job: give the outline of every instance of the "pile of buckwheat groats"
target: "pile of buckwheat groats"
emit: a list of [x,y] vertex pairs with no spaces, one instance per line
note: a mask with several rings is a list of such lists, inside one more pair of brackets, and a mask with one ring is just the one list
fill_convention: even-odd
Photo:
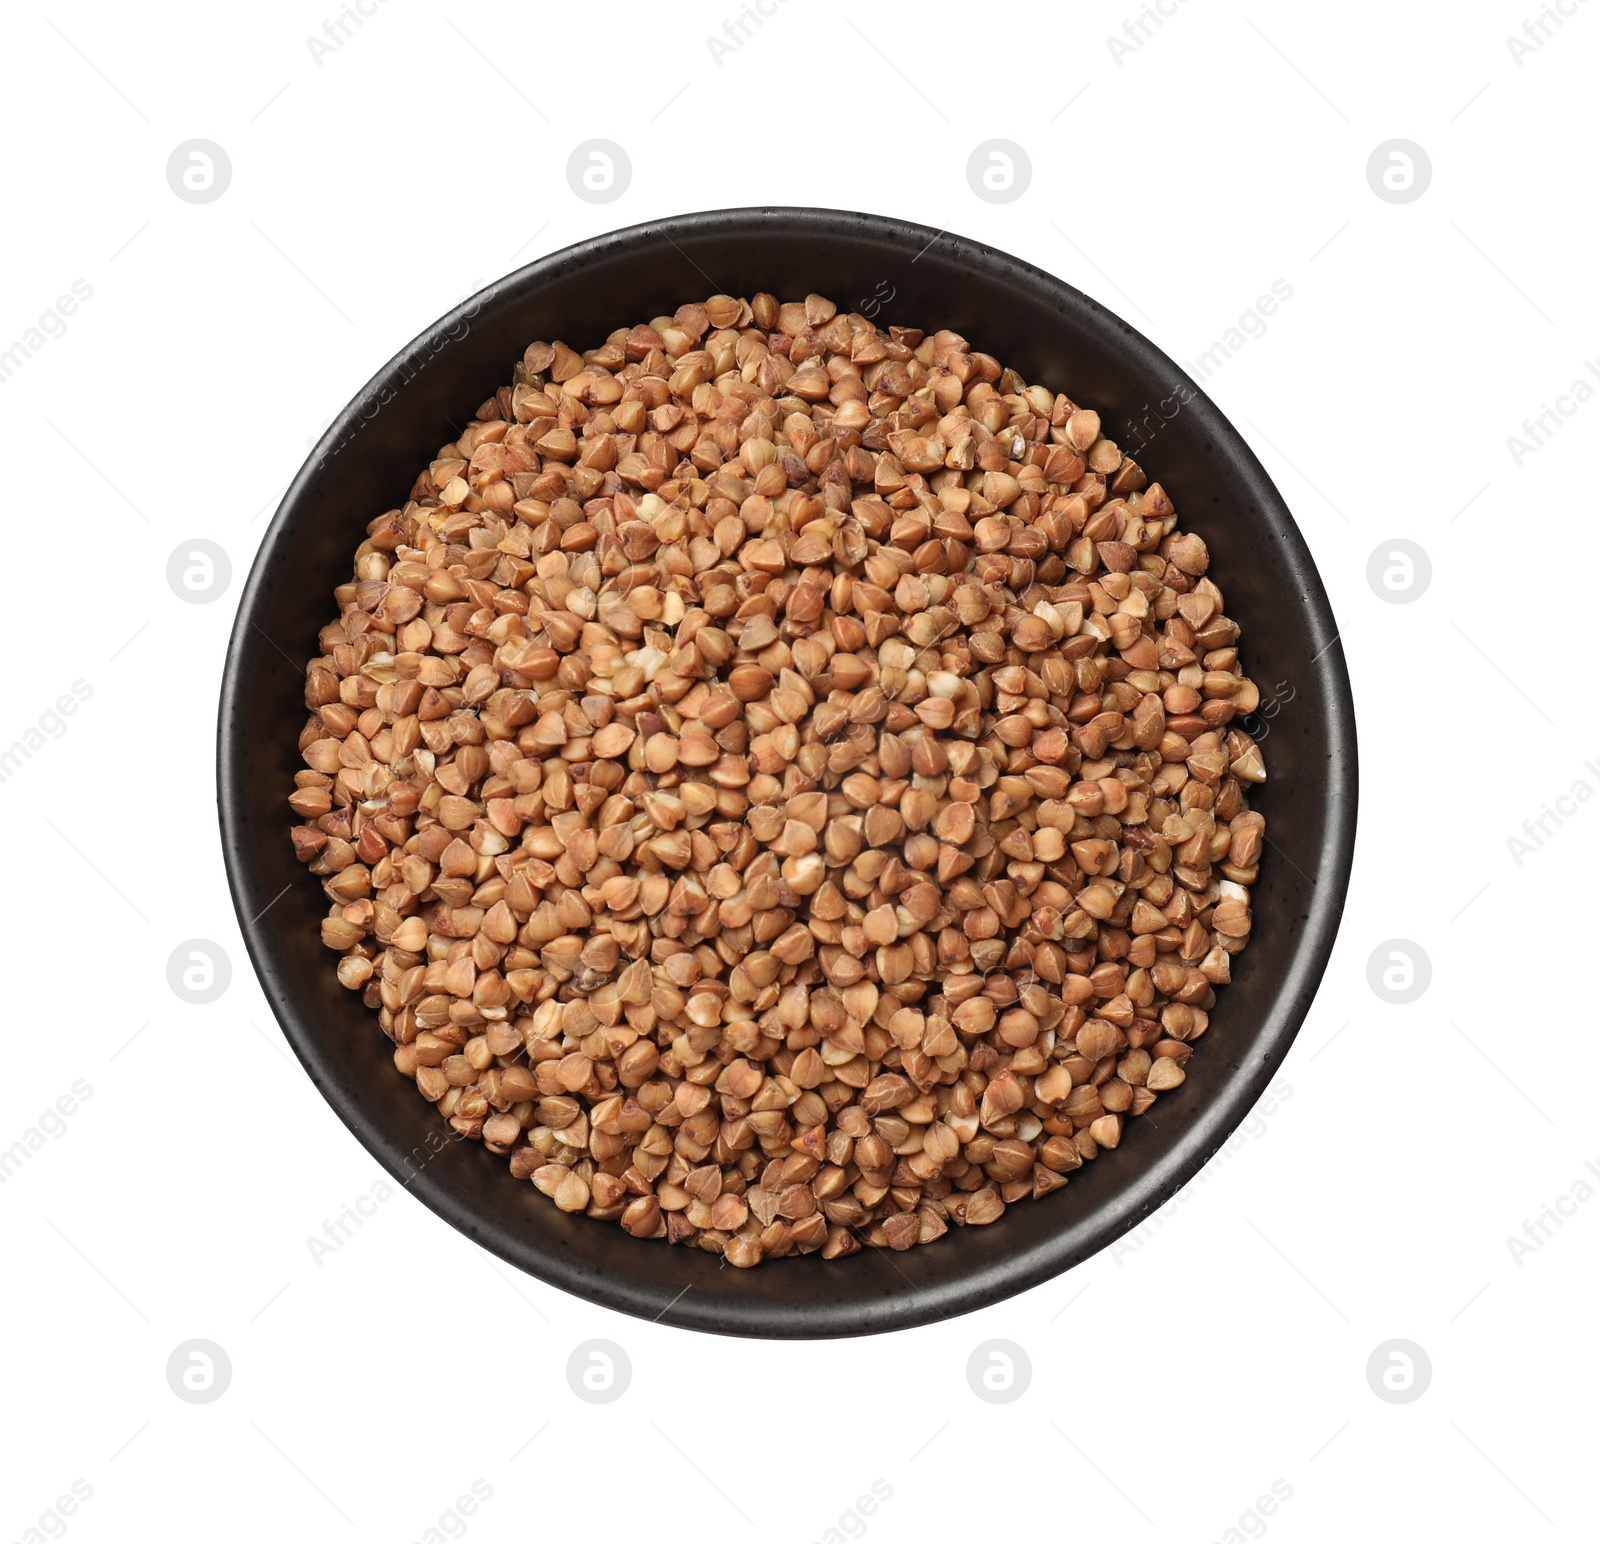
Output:
[[395,509],[372,521],[309,670],[292,840],[332,903],[322,937],[395,1045],[394,1062],[459,1134],[480,1139],[561,1208],[753,1265],[773,1255],[909,1247],[1056,1189],[1175,1086],[1246,939],[1265,822],[1243,795],[1265,776],[1259,749],[1236,723],[1258,705],[1200,537],[1178,532],[1173,502],[1102,434],[1098,414],[1019,376],[953,333],[879,327],[817,295],[785,304],[763,294],[689,304],[583,352],[539,341]]

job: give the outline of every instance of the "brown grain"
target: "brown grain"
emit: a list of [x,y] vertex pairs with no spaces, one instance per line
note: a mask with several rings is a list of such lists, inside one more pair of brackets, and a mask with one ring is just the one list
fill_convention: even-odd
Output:
[[913,1247],[1060,1187],[1163,1093],[1176,1089],[1251,926],[1265,822],[1245,804],[1265,765],[1241,720],[1259,705],[1201,537],[1178,530],[1171,497],[1107,437],[1098,414],[1018,376],[953,333],[879,327],[817,295],[786,303],[761,293],[689,304],[580,353],[558,343],[530,344],[512,378],[418,476],[407,502],[372,521],[308,670],[293,842],[330,901],[321,935],[394,1044],[394,1062],[460,1135],[481,1139],[558,1206],[751,1266],[776,1255]]

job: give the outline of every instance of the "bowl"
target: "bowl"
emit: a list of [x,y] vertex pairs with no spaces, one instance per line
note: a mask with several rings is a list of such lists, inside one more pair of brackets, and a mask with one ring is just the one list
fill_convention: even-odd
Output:
[[[1127,323],[1054,276],[970,239],[881,216],[819,209],[752,208],[697,213],[650,222],[579,243],[508,275],[442,318],[381,369],[335,420],[285,494],[245,585],[225,665],[219,712],[218,801],[227,871],[241,930],[264,992],[293,1049],[327,1102],[383,1167],[444,1220],[508,1263],[578,1296],[648,1320],[703,1331],[766,1337],[839,1337],[920,1325],[991,1304],[1066,1271],[1137,1226],[1195,1175],[1244,1118],[1274,1075],[1307,1013],[1333,945],[1352,859],[1357,799],[1355,714],[1337,628],[1309,551],[1284,502],[1244,440],[1181,369]],[[1076,1172],[1065,1189],[902,1254],[876,1249],[828,1262],[812,1254],[734,1270],[710,1253],[631,1238],[615,1224],[563,1213],[479,1143],[457,1139],[391,1062],[392,1047],[357,994],[341,988],[319,934],[325,896],[291,852],[288,805],[303,720],[303,674],[368,521],[403,502],[417,472],[501,383],[534,338],[593,348],[610,332],[717,292],[749,295],[763,289],[788,299],[819,291],[885,325],[954,329],[1025,376],[1097,409],[1112,436],[1170,491],[1183,526],[1205,538],[1251,674],[1275,708],[1265,748],[1271,779],[1254,797],[1271,837],[1252,899],[1257,925],[1181,1088],[1163,1096],[1161,1121],[1131,1121],[1119,1150]]]

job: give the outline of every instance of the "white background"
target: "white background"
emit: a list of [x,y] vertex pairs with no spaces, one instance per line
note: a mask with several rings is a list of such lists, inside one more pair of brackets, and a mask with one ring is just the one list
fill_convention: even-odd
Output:
[[[93,695],[0,789],[6,836],[6,1074],[0,1080],[0,1149],[81,1078],[93,1093],[0,1187],[5,1243],[0,1540],[24,1539],[76,1479],[92,1496],[43,1530],[82,1538],[422,1540],[477,1479],[493,1496],[449,1527],[484,1540],[601,1530],[654,1539],[823,1539],[876,1479],[893,1495],[852,1528],[884,1541],[1005,1534],[1166,1539],[1588,1536],[1600,1204],[1584,1204],[1519,1264],[1506,1242],[1600,1161],[1592,1113],[1594,1011],[1568,963],[1590,957],[1598,812],[1586,804],[1518,865],[1506,841],[1600,759],[1577,673],[1593,659],[1591,405],[1518,466],[1506,443],[1598,353],[1590,192],[1600,5],[1584,6],[1517,64],[1522,2],[1429,7],[1184,4],[1119,64],[1107,47],[1135,0],[1013,10],[788,3],[720,66],[707,46],[732,4],[435,7],[390,0],[319,66],[305,43],[330,13],[316,6],[58,6],[9,24],[2,347],[81,279],[93,296],[0,387],[8,487],[3,744],[21,736],[79,679]],[[381,1176],[293,1062],[252,978],[226,896],[212,802],[213,708],[237,592],[278,497],[322,427],[383,360],[461,297],[524,262],[600,231],[690,209],[761,202],[871,209],[971,235],[1037,263],[1111,305],[1180,361],[1197,357],[1280,279],[1294,295],[1206,384],[1279,482],[1317,558],[1341,625],[1361,719],[1363,793],[1358,861],[1338,948],[1270,1109],[1128,1249],[955,1323],[856,1342],[746,1343],[633,1322],[515,1275],[401,1193],[319,1265],[306,1240]],[[634,1377],[616,1404],[586,1405],[567,1388],[567,1355],[592,1336],[624,1346]],[[615,203],[584,203],[565,181],[569,150],[595,136],[627,147],[633,181]],[[186,605],[166,584],[168,555],[201,536],[230,554],[233,580],[216,604]],[[1000,136],[1027,149],[1032,185],[1007,205],[977,199],[964,172],[974,146]],[[192,137],[223,145],[234,169],[223,197],[195,206],[168,188],[168,154]],[[195,1337],[226,1348],[233,1380],[214,1403],[184,1403],[167,1386],[168,1354]],[[1434,975],[1418,1002],[1393,1007],[1368,987],[1368,956],[1394,937],[1422,946]],[[1396,136],[1423,146],[1434,170],[1423,198],[1392,205],[1368,187],[1368,155]],[[201,1008],[168,990],[167,956],[198,936],[232,957],[230,990]],[[1426,1349],[1433,1381],[1414,1403],[1388,1404],[1367,1386],[1368,1355],[1394,1337]],[[1033,1384],[1005,1406],[973,1396],[966,1359],[994,1337],[1026,1348]],[[1367,583],[1368,556],[1397,537],[1428,552],[1433,582],[1412,604],[1387,603]],[[1293,1495],[1269,1516],[1249,1513],[1276,1480]]]

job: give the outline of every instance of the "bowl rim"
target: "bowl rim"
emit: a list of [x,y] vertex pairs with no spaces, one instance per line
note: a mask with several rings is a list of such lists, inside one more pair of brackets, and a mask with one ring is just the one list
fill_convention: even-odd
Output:
[[[1194,1177],[1240,1125],[1274,1076],[1306,1018],[1334,947],[1354,858],[1358,799],[1357,737],[1353,697],[1336,619],[1309,548],[1282,496],[1245,439],[1182,367],[1125,320],[1057,276],[978,240],[888,216],[819,207],[763,205],[698,211],[640,222],[573,243],[496,279],[430,325],[382,366],[334,418],[287,488],[256,552],[241,594],[223,664],[217,726],[216,796],[229,892],[248,956],[286,1040],[324,1099],[380,1166],[452,1226],[506,1262],[579,1297],[638,1317],[704,1332],[772,1338],[834,1338],[924,1325],[1002,1300],[1079,1265],[1139,1225]],[[1322,702],[1330,754],[1326,772],[1326,824],[1305,917],[1254,1038],[1258,1060],[1232,1068],[1160,1163],[1125,1178],[1083,1222],[973,1275],[914,1289],[869,1308],[857,1303],[835,1313],[827,1301],[807,1301],[803,1312],[761,1300],[733,1315],[674,1300],[584,1265],[563,1248],[509,1232],[430,1171],[414,1174],[403,1137],[351,1108],[319,1042],[311,1014],[297,1003],[295,986],[272,958],[260,915],[249,915],[248,803],[243,772],[249,752],[242,682],[244,654],[277,554],[326,463],[388,399],[397,376],[408,380],[487,305],[510,292],[536,287],[562,270],[645,244],[748,231],[766,225],[820,238],[872,236],[921,255],[931,249],[977,266],[997,279],[1044,290],[1081,325],[1114,335],[1139,375],[1188,387],[1183,401],[1299,581],[1298,605],[1321,649],[1309,666]]]

